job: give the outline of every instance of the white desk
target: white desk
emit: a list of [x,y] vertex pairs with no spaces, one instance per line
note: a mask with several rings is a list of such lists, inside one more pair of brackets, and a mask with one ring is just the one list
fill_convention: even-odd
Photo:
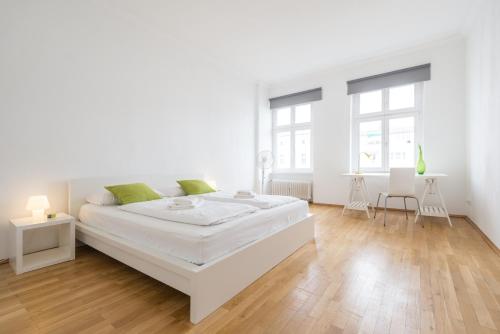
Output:
[[[438,185],[438,180],[448,176],[447,174],[439,173],[427,173],[423,175],[416,174],[416,179],[423,179],[425,182],[425,186],[423,194],[420,201],[420,207],[416,214],[415,221],[421,216],[443,217],[447,219],[451,227],[452,225],[444,200]],[[365,178],[377,177],[378,178],[389,178],[389,173],[363,173],[359,174],[355,173],[345,173],[341,176],[351,177],[350,191],[347,203],[344,207],[342,214],[343,215],[346,209],[365,211],[370,219],[370,207],[375,210],[369,199],[368,190],[366,185]],[[425,201],[428,195],[437,195],[439,200],[439,205],[426,205]]]

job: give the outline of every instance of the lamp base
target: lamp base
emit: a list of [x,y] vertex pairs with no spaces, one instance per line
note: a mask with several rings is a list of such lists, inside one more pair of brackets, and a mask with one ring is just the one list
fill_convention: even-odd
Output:
[[35,209],[33,210],[32,211],[32,216],[33,220],[40,221],[44,219],[44,214],[45,210],[43,209]]

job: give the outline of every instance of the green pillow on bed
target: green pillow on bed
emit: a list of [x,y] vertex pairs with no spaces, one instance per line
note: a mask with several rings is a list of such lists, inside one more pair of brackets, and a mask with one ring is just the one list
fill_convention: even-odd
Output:
[[104,187],[113,194],[117,200],[119,205],[126,204],[161,199],[161,196],[151,189],[150,187],[143,183],[136,183],[132,184],[128,184],[109,186]]
[[205,194],[206,193],[214,192],[216,191],[205,182],[206,181],[200,180],[178,180],[177,182],[181,187],[186,194],[189,195]]

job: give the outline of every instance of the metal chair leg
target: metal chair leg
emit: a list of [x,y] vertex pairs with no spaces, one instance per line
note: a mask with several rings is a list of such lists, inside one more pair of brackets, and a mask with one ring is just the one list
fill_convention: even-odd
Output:
[[374,220],[376,217],[377,209],[379,205],[379,201],[381,196],[381,193],[379,193],[376,206],[375,205],[374,212]]
[[384,226],[386,226],[386,217],[387,203],[387,199],[390,197],[388,196],[385,197],[384,213]]
[[408,214],[406,202],[406,197],[403,197],[404,201],[405,212],[406,216],[406,220],[408,220]]

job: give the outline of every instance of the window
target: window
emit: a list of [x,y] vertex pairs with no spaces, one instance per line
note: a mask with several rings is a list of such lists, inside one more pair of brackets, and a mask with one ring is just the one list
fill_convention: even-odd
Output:
[[416,146],[421,140],[420,135],[421,131],[420,127],[422,116],[422,89],[423,83],[416,83],[407,85],[354,94],[351,95],[351,105],[352,125],[351,170],[380,171],[387,171],[392,167],[414,167],[416,162]]
[[311,121],[312,117],[311,112],[311,104],[301,104],[301,105],[279,108],[273,110],[273,149],[275,157],[275,169],[285,171],[310,171],[312,168],[312,163]]

